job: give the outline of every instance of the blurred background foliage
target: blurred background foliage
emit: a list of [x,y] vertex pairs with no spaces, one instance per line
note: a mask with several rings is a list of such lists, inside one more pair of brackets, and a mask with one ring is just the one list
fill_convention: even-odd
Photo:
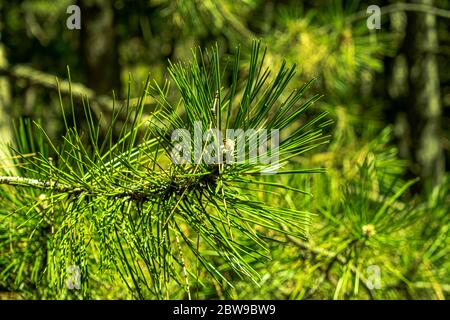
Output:
[[[267,48],[266,64],[276,70],[284,60],[297,65],[297,72],[289,86],[294,90],[315,77],[312,92],[324,95],[314,106],[313,113],[328,111],[335,124],[327,129],[332,136],[331,143],[314,152],[296,160],[300,167],[326,167],[327,174],[308,176],[283,176],[280,182],[311,191],[314,197],[298,197],[288,192],[280,199],[261,194],[262,200],[315,213],[308,241],[267,233],[274,240],[270,247],[271,259],[254,265],[262,281],[256,285],[229,272],[234,288],[216,283],[205,274],[200,276],[202,283],[191,289],[194,298],[323,299],[381,298],[386,299],[447,299],[450,291],[449,234],[450,197],[449,193],[450,113],[450,2],[443,0],[417,0],[406,2],[391,0],[370,1],[234,0],[80,0],[82,30],[67,30],[66,25],[68,0],[0,0],[0,131],[3,143],[14,142],[12,119],[38,119],[56,142],[64,129],[55,77],[60,78],[62,98],[68,106],[68,91],[64,86],[69,78],[67,66],[79,106],[83,94],[90,98],[97,117],[111,113],[111,103],[137,98],[142,91],[148,74],[159,83],[166,81],[169,61],[189,60],[192,48],[219,45],[224,62],[240,44],[244,60],[248,58],[252,39],[259,38]],[[40,286],[32,265],[42,248],[30,240],[33,256],[24,258],[23,266],[13,273],[5,269],[12,257],[6,253],[7,246],[0,247],[0,295],[30,298],[55,297],[55,292]],[[118,278],[105,276],[90,282],[90,298],[133,298]],[[366,23],[368,6],[374,4],[389,9],[381,16],[381,30],[368,30]],[[4,245],[11,233],[21,233],[20,220],[12,227],[0,219],[0,240]],[[186,292],[174,284],[172,298],[184,298]],[[379,286],[373,288],[374,270],[380,271]],[[6,217],[13,208],[0,205],[0,209]],[[156,101],[148,100],[146,111],[150,113]],[[17,195],[16,206],[22,203],[20,198],[40,195]],[[13,171],[4,155],[3,160],[5,170]]]

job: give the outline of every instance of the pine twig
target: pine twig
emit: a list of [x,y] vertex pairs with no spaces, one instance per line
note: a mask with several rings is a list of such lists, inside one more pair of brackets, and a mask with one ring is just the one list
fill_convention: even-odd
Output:
[[83,191],[79,188],[74,188],[74,187],[56,182],[44,181],[36,179],[22,177],[8,176],[0,176],[0,185],[3,184],[15,186],[32,187],[40,189],[46,189],[51,188],[56,191],[65,192],[71,191],[72,192]]
[[81,101],[85,97],[92,101],[92,107],[97,116],[102,112],[109,114],[112,112],[111,108],[113,104],[112,99],[107,96],[102,95],[98,95],[91,89],[79,83],[74,83],[70,84],[68,80],[60,79],[60,87],[58,88],[55,76],[35,69],[25,65],[17,65],[6,68],[0,68],[0,75],[4,75],[14,79],[20,79],[25,80],[31,84],[49,90],[55,91],[60,90],[63,95],[71,95],[76,99]]
[[[99,120],[102,128],[108,128],[108,121],[104,116],[110,119],[114,117],[113,110],[115,100],[107,95],[99,95],[92,89],[80,83],[73,83],[66,79],[58,79],[54,75],[43,72],[26,65],[18,65],[10,66],[0,66],[0,76],[6,76],[15,79],[21,79],[27,81],[32,85],[46,89],[46,90],[59,92],[66,96],[71,96],[78,101],[83,102],[84,98],[90,102],[90,106],[96,116]],[[131,105],[135,104],[139,102],[139,98],[134,98],[129,101],[120,100],[118,105],[124,106],[128,103]],[[121,121],[127,121],[128,119],[124,115],[119,112],[117,116]],[[145,103],[150,103],[154,102],[149,96],[145,96]]]

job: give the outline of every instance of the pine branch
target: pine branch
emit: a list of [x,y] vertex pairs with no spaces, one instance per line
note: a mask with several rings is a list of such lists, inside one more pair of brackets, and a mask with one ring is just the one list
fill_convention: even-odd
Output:
[[59,90],[64,95],[71,95],[80,102],[84,98],[89,99],[93,104],[92,106],[95,113],[98,115],[102,112],[110,115],[113,103],[112,99],[107,96],[102,95],[98,95],[91,89],[80,83],[71,83],[67,80],[59,80],[60,84],[59,89],[55,76],[35,69],[25,65],[15,65],[12,66],[0,68],[0,75],[8,76],[13,79],[20,79],[28,82],[33,85],[57,92]]
[[59,193],[75,194],[79,194],[83,193],[91,196],[111,198],[119,199],[124,198],[129,198],[133,200],[145,201],[153,197],[157,198],[169,195],[180,195],[189,191],[194,190],[200,185],[207,175],[198,175],[200,176],[188,177],[174,176],[167,179],[162,178],[161,181],[153,183],[147,181],[143,183],[134,183],[130,186],[116,187],[110,186],[106,184],[101,185],[97,183],[92,184],[88,187],[71,186],[67,184],[54,181],[44,180],[13,176],[0,176],[0,185],[9,185],[19,187],[27,187],[46,190]]
[[51,189],[55,191],[64,192],[78,192],[82,189],[72,187],[64,184],[56,183],[58,182],[43,181],[41,180],[22,177],[0,176],[0,184],[9,185],[14,186],[29,187],[40,189]]
[[[6,76],[12,79],[19,79],[27,81],[31,85],[43,88],[51,91],[58,92],[63,95],[72,97],[81,104],[87,100],[95,115],[100,122],[101,128],[108,127],[108,121],[115,116],[122,121],[128,121],[127,117],[122,113],[113,114],[113,107],[116,101],[120,108],[127,105],[133,105],[139,103],[139,99],[137,98],[121,101],[117,101],[106,95],[98,95],[95,91],[80,83],[75,83],[66,79],[60,79],[51,74],[46,73],[26,65],[5,66],[0,64],[0,76]],[[155,102],[152,98],[147,96],[145,100],[146,105]]]
[[[189,295],[192,272],[188,268],[187,257],[195,258],[208,274],[222,285],[232,285],[223,272],[223,262],[236,274],[247,277],[257,284],[260,277],[254,266],[254,262],[268,257],[267,247],[260,228],[299,238],[307,238],[306,230],[311,220],[308,212],[262,202],[254,191],[280,195],[275,190],[306,193],[263,175],[264,170],[288,165],[289,160],[325,143],[322,131],[327,122],[322,114],[300,125],[297,119],[319,98],[315,96],[299,103],[310,83],[291,93],[284,93],[294,73],[294,67],[288,68],[284,62],[275,77],[269,77],[269,70],[263,71],[264,54],[260,55],[260,42],[253,42],[247,79],[238,78],[240,72],[239,49],[234,61],[232,78],[227,77],[220,68],[219,50],[200,52],[190,64],[171,64],[169,72],[181,97],[177,103],[169,103],[168,86],[147,86],[134,109],[126,108],[126,118],[116,142],[111,133],[116,121],[114,117],[103,142],[99,141],[98,124],[92,116],[90,106],[84,106],[88,132],[83,134],[76,129],[68,126],[63,107],[62,111],[67,131],[62,145],[56,146],[37,122],[38,131],[24,126],[18,129],[19,139],[18,154],[33,153],[35,157],[22,157],[21,170],[34,178],[18,177],[0,177],[0,184],[41,189],[61,194],[57,201],[49,201],[47,209],[60,221],[53,245],[56,251],[68,250],[74,246],[81,246],[83,251],[102,250],[98,254],[108,261],[114,258],[114,264],[126,285],[136,297],[146,297],[149,291],[158,297],[163,297],[169,281],[184,282],[183,288]],[[175,129],[193,130],[199,122],[203,131],[214,126],[222,130],[244,128],[255,133],[265,129],[287,130],[289,136],[279,142],[279,156],[273,162],[259,161],[268,156],[267,150],[230,164],[212,163],[202,160],[175,165],[171,154],[176,142],[170,140]],[[150,93],[159,106],[141,138],[137,134],[149,121],[143,118],[144,100]],[[272,174],[308,174],[322,171],[315,169],[288,169]],[[48,269],[57,270],[65,267],[63,258],[57,266]],[[56,161],[49,161],[48,146],[51,150]],[[201,141],[200,150],[205,150],[209,142]],[[282,230],[279,223],[289,225],[289,230]],[[67,230],[76,233],[76,237],[66,236]],[[89,248],[89,236],[96,239],[91,241],[95,249]],[[244,96],[235,92],[244,87]],[[27,144],[29,140],[38,141],[34,146]],[[209,254],[212,249],[216,253],[213,260]],[[54,277],[63,278],[63,272]]]

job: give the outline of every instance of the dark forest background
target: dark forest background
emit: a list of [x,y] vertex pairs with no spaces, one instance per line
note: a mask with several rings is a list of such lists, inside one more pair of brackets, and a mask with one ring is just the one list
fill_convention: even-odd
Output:
[[[311,112],[328,111],[335,124],[327,129],[332,136],[331,143],[299,161],[299,166],[328,168],[327,174],[318,178],[289,180],[285,183],[309,188],[315,197],[309,200],[300,200],[287,195],[284,201],[292,206],[304,208],[318,215],[313,221],[310,240],[307,244],[291,239],[287,249],[274,245],[271,263],[258,267],[262,275],[262,290],[236,278],[236,288],[225,291],[207,281],[198,297],[267,298],[447,298],[450,289],[448,256],[450,137],[450,2],[446,0],[377,1],[227,0],[80,0],[75,2],[81,9],[81,30],[70,30],[66,27],[67,7],[74,3],[68,0],[0,0],[0,142],[15,145],[14,121],[22,119],[39,119],[51,137],[58,142],[64,129],[56,77],[60,80],[61,99],[69,105],[69,81],[77,105],[81,105],[83,95],[88,97],[97,118],[107,119],[113,104],[138,98],[148,75],[161,84],[169,76],[166,70],[171,61],[190,60],[192,48],[208,48],[218,44],[221,57],[226,60],[239,44],[246,60],[253,39],[260,39],[267,50],[266,62],[276,70],[284,59],[297,65],[297,72],[290,86],[298,87],[315,77],[312,92],[323,94]],[[345,249],[356,232],[371,236],[366,226],[363,230],[354,210],[375,210],[371,205],[355,208],[349,203],[368,200],[378,203],[393,203],[393,218],[385,223],[399,226],[392,231],[374,233],[378,238],[354,251]],[[354,266],[364,273],[370,265],[381,266],[383,290],[353,290],[356,277]],[[368,5],[377,5],[382,8],[381,29],[370,30],[366,25]],[[391,198],[399,189],[390,189],[391,181],[405,182],[416,177],[421,178],[399,197]],[[93,297],[129,297],[119,290],[100,288]],[[2,282],[2,265],[0,261],[0,291],[14,292],[8,278]],[[151,113],[155,101],[148,98],[146,112]],[[342,254],[346,260],[333,259],[333,252]],[[8,156],[3,148],[3,164],[8,167]]]

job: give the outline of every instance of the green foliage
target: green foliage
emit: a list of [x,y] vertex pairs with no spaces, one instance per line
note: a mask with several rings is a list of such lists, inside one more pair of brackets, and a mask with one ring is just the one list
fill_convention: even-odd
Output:
[[[68,31],[65,25],[67,1],[32,0],[0,1],[0,45],[3,65],[0,72],[3,93],[12,94],[11,104],[0,106],[1,119],[15,119],[15,143],[9,159],[0,159],[0,298],[124,299],[141,298],[244,299],[448,299],[450,290],[449,275],[450,178],[448,174],[428,193],[416,194],[419,182],[411,171],[411,153],[416,147],[409,137],[420,126],[413,120],[410,129],[406,124],[412,108],[404,102],[411,94],[407,53],[413,43],[404,42],[409,14],[407,2],[382,8],[382,30],[369,30],[366,25],[368,1],[233,1],[114,0],[106,3],[114,13],[114,30],[101,29],[116,36],[108,52],[117,57],[122,88],[110,88],[128,94],[124,97],[113,93],[100,96],[88,84],[82,47],[90,47],[77,31]],[[278,175],[259,175],[270,166],[248,161],[231,165],[173,164],[170,158],[172,130],[182,128],[193,131],[195,121],[200,121],[202,131],[217,127],[224,132],[230,128],[282,128]],[[436,54],[441,95],[429,99],[442,102],[442,147],[448,157],[449,50],[448,1],[435,1],[439,49]],[[81,290],[67,288],[75,266],[80,267]],[[68,80],[55,84],[55,76],[66,77],[67,64],[72,68]],[[1,122],[2,144],[11,130]],[[263,51],[253,38],[260,38],[268,49]],[[330,118],[336,125],[326,127]]]
[[[9,210],[3,210],[4,219],[21,231],[7,236],[3,243],[4,250],[18,246],[23,249],[18,253],[11,249],[5,259],[2,282],[7,283],[11,279],[14,288],[23,290],[24,279],[31,276],[31,285],[44,297],[65,297],[68,267],[80,266],[82,278],[80,295],[90,297],[90,285],[104,273],[121,279],[134,298],[172,297],[175,283],[182,287],[187,297],[191,298],[191,285],[201,286],[200,273],[204,270],[225,288],[234,286],[221,269],[225,268],[258,284],[259,274],[251,265],[269,257],[265,232],[271,230],[297,238],[306,238],[311,215],[301,210],[277,206],[263,202],[255,195],[256,191],[281,197],[281,190],[303,191],[260,177],[261,171],[271,166],[282,167],[291,159],[326,142],[321,136],[324,114],[298,126],[296,121],[318,97],[312,97],[302,104],[298,103],[309,85],[291,93],[287,99],[278,101],[293,75],[295,69],[283,65],[272,79],[269,69],[262,69],[264,55],[260,54],[260,44],[255,41],[246,82],[239,79],[239,49],[232,65],[231,82],[227,85],[223,80],[228,78],[221,68],[217,48],[210,52],[199,52],[191,63],[172,65],[170,72],[181,98],[177,105],[184,116],[166,100],[168,87],[148,84],[136,107],[126,106],[126,120],[115,143],[113,139],[116,115],[101,144],[99,138],[100,128],[93,118],[88,100],[84,106],[88,132],[79,133],[75,119],[71,128],[63,111],[67,131],[61,146],[56,146],[37,122],[33,130],[29,123],[21,123],[17,132],[19,150],[15,154],[22,175],[29,179],[10,183],[27,189],[22,193],[4,191]],[[203,163],[180,165],[171,164],[169,156],[173,146],[169,138],[172,131],[180,128],[193,129],[195,121],[201,121],[205,130],[216,125],[223,130],[229,128],[289,130],[290,135],[280,142],[278,163],[254,164],[263,154],[258,153],[257,158],[247,158],[243,163],[207,165]],[[143,102],[147,94],[153,94],[160,107],[147,120],[143,118]],[[281,169],[276,175],[320,172],[320,169]],[[242,96],[236,97],[236,89],[245,88]],[[32,187],[44,190],[42,194],[32,190],[25,191]]]
[[[261,288],[249,286],[241,281],[228,297],[244,299],[249,296],[260,299],[268,297],[276,299],[372,299],[424,298],[443,299],[448,298],[448,259],[444,258],[448,254],[449,236],[449,195],[444,196],[449,185],[448,180],[436,190],[431,199],[425,201],[410,195],[408,189],[415,180],[405,182],[400,178],[405,166],[404,162],[396,160],[396,152],[388,147],[390,131],[386,130],[379,137],[360,146],[358,150],[346,149],[340,164],[333,153],[316,154],[302,161],[302,165],[309,166],[319,161],[327,164],[329,159],[333,162],[327,175],[286,177],[285,184],[311,188],[316,196],[299,200],[287,192],[282,202],[294,208],[305,207],[317,214],[310,228],[310,238],[306,241],[286,237],[277,237],[278,243],[272,245],[272,255],[278,258],[261,267]],[[346,163],[352,164],[352,168],[346,168]],[[375,277],[378,269],[380,278]]]

